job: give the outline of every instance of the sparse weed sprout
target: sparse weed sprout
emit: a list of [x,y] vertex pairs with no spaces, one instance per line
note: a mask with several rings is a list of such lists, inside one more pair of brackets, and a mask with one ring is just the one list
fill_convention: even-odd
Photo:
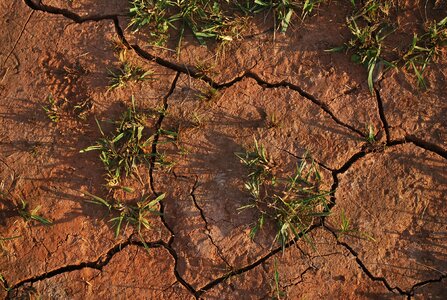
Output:
[[310,14],[319,3],[323,2],[323,0],[305,0],[304,4],[303,5],[301,16],[303,20],[307,17],[306,16]]
[[277,128],[281,126],[281,123],[278,118],[276,114],[274,113],[267,115],[266,124],[267,129]]
[[115,239],[119,236],[124,225],[125,229],[129,225],[134,226],[143,241],[141,234],[143,229],[150,229],[151,227],[150,217],[156,215],[160,215],[158,208],[158,203],[164,199],[165,194],[160,195],[154,199],[151,199],[150,196],[144,196],[134,205],[125,203],[119,200],[114,200],[112,202],[89,193],[85,191],[85,194],[89,200],[86,201],[107,207],[111,212],[118,213],[118,217],[113,217],[108,221],[112,223],[115,230]]
[[273,295],[272,299],[279,300],[280,300],[286,297],[286,292],[281,288],[280,283],[280,274],[278,270],[278,267],[277,260],[275,257],[274,264],[274,280]]
[[253,238],[257,232],[264,226],[267,217],[277,222],[278,230],[275,239],[284,248],[289,241],[293,238],[305,237],[306,230],[311,226],[315,217],[328,215],[329,210],[326,197],[330,193],[321,191],[318,189],[318,183],[321,179],[317,166],[313,160],[306,155],[297,166],[296,171],[292,175],[287,178],[277,178],[273,173],[275,165],[269,156],[265,148],[255,140],[254,143],[254,150],[236,154],[240,160],[249,170],[249,174],[245,186],[251,197],[251,203],[240,208],[241,209],[255,208],[259,212],[259,216],[258,220],[251,230],[250,235]]
[[62,116],[66,116],[71,112],[78,118],[82,120],[86,120],[90,109],[92,108],[92,102],[88,99],[81,100],[76,103],[72,103],[66,98],[56,98],[49,94],[47,98],[48,105],[41,106],[50,120],[55,123],[59,122]]
[[122,116],[121,120],[113,122],[116,126],[115,132],[108,137],[103,131],[97,119],[96,121],[102,138],[98,140],[96,144],[81,150],[80,153],[84,153],[90,151],[100,151],[100,158],[104,165],[107,172],[107,183],[109,187],[113,187],[118,186],[122,177],[127,177],[133,174],[138,174],[137,166],[143,164],[150,165],[153,158],[155,163],[163,166],[168,163],[166,159],[160,162],[161,155],[157,153],[152,153],[152,146],[155,136],[164,137],[166,142],[170,142],[175,141],[177,133],[160,128],[157,132],[150,134],[148,126],[148,115],[137,111],[135,107],[135,100],[132,96],[132,106],[127,109]]
[[22,199],[20,199],[21,203],[20,207],[18,207],[18,214],[23,218],[25,222],[36,221],[44,225],[51,225],[52,221],[38,214],[38,210],[39,211],[41,207],[39,206],[35,207],[35,208],[30,210],[27,202]]
[[369,124],[368,126],[367,124],[367,130],[366,141],[371,144],[374,144],[376,141],[376,135],[375,128],[373,124]]
[[6,280],[2,274],[0,272],[0,283],[2,284],[3,288],[5,291],[9,291],[9,290],[6,285]]
[[211,87],[207,88],[209,89],[205,89],[199,90],[199,91],[197,95],[198,98],[203,101],[206,102],[210,103],[219,98],[220,94],[219,90]]
[[146,133],[146,116],[136,111],[134,99],[132,97],[132,105],[123,115],[121,120],[114,122],[117,126],[115,133],[110,136],[105,135],[98,121],[97,120],[98,127],[101,133],[102,137],[95,145],[88,147],[80,151],[82,153],[90,151],[99,151],[101,160],[106,168],[107,174],[107,182],[110,187],[118,185],[122,176],[128,176],[136,170],[137,165],[144,163],[149,164],[151,155],[150,147],[153,140],[153,136]]
[[365,65],[368,73],[367,80],[370,91],[374,94],[374,85],[375,77],[383,67],[390,67],[395,66],[381,57],[383,48],[382,44],[385,38],[395,30],[387,22],[393,2],[387,1],[368,0],[353,16],[347,18],[347,25],[353,37],[343,46],[330,49],[329,52],[348,51],[352,53],[351,60],[356,63]]
[[376,241],[374,237],[371,235],[365,232],[354,229],[351,224],[349,219],[346,215],[344,210],[342,210],[340,216],[340,226],[338,230],[337,231],[337,237],[338,239],[342,238],[346,236],[350,236],[360,238],[366,239],[374,242]]
[[442,48],[447,46],[447,17],[438,22],[433,21],[429,23],[425,33],[420,36],[414,34],[411,46],[407,51],[403,58],[405,62],[405,66],[414,72],[417,78],[418,86],[426,88],[426,84],[423,75],[424,71],[431,61],[435,60],[439,55]]
[[92,107],[93,105],[90,99],[86,99],[82,101],[81,101],[74,105],[73,110],[74,114],[80,119],[85,121],[86,120],[89,113],[89,111]]
[[49,104],[45,106],[42,106],[43,109],[46,113],[48,117],[51,121],[56,123],[59,122],[60,118],[60,107],[61,105],[51,94],[48,96],[48,100]]
[[[28,223],[34,221],[36,221],[44,225],[51,225],[52,221],[44,217],[38,213],[41,207],[40,205],[30,210],[28,203],[24,199],[20,197],[16,198],[12,193],[4,188],[4,184],[3,180],[0,184],[0,201],[9,200],[5,203],[12,202],[14,206],[11,206],[11,210],[18,216],[22,217],[25,222]],[[0,249],[3,247],[2,242],[4,241],[13,239],[18,237],[12,237],[8,238],[0,238]]]
[[148,80],[153,73],[152,70],[146,71],[139,67],[134,65],[127,61],[125,56],[127,51],[121,51],[119,54],[119,59],[121,64],[119,68],[113,71],[109,69],[109,75],[110,79],[109,90],[112,90],[118,88],[122,88],[126,86],[130,82],[136,82],[141,81]]

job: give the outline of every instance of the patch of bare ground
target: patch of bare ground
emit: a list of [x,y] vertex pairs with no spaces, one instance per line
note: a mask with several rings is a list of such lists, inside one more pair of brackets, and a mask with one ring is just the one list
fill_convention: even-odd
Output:
[[408,294],[412,294],[418,285],[425,282],[438,281],[446,275],[447,269],[445,262],[445,219],[447,212],[444,203],[444,196],[446,192],[446,181],[444,171],[447,162],[440,156],[411,144],[406,144],[386,148],[381,152],[371,154],[353,164],[345,173],[339,176],[339,185],[335,194],[336,202],[332,216],[327,219],[327,227],[339,234],[342,210],[350,221],[352,231],[341,235],[340,242],[359,258],[365,268],[374,276],[385,279],[388,285]]
[[398,140],[407,137],[411,139],[423,140],[444,149],[446,148],[446,122],[447,106],[443,95],[447,81],[445,69],[447,65],[447,53],[444,51],[439,63],[430,67],[427,71],[426,81],[429,87],[428,91],[421,89],[414,85],[414,79],[406,72],[391,72],[390,76],[386,77],[382,82],[379,89],[381,98],[383,103],[383,108],[389,127],[391,138]]
[[[249,271],[224,280],[221,284],[204,293],[203,299],[219,299],[221,295],[228,294],[249,299],[266,299],[279,296],[283,298],[292,299],[300,298],[313,299],[331,298],[342,299],[405,299],[402,295],[396,294],[391,292],[379,282],[375,282],[359,270],[358,266],[350,253],[341,246],[336,245],[337,241],[331,234],[322,229],[316,229],[309,234],[309,238],[313,240],[313,246],[301,240],[297,245],[289,247],[284,253],[279,252],[267,261]],[[278,276],[275,281],[275,272]],[[349,290],[346,286],[350,286]]]
[[125,246],[110,258],[106,265],[100,267],[88,266],[64,272],[47,279],[25,284],[9,295],[13,298],[17,298],[33,296],[37,297],[91,299],[98,298],[107,298],[111,295],[119,295],[123,297],[132,297],[139,295],[151,298],[176,299],[188,299],[192,297],[186,289],[177,282],[172,269],[174,264],[174,260],[167,250],[159,246],[149,244],[149,249],[132,245]]

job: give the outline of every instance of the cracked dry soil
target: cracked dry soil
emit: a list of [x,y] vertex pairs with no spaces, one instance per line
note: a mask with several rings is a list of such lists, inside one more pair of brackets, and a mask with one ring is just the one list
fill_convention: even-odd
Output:
[[[188,36],[180,56],[163,49],[149,47],[144,37],[126,30],[128,3],[120,0],[108,1],[17,0],[0,2],[1,24],[0,69],[0,174],[3,188],[24,199],[33,207],[40,206],[40,213],[54,221],[52,226],[24,223],[6,198],[0,202],[0,237],[18,237],[2,243],[0,250],[1,297],[7,299],[101,299],[120,298],[151,299],[267,299],[278,296],[274,276],[278,272],[281,297],[292,299],[445,299],[447,295],[447,220],[446,85],[447,54],[428,73],[429,90],[424,92],[415,87],[405,70],[387,72],[377,84],[374,96],[369,92],[364,69],[351,63],[345,55],[324,52],[329,46],[343,44],[346,33],[342,28],[349,5],[334,2],[324,5],[318,14],[273,40],[265,21],[253,27],[250,36],[225,50],[225,55],[214,58],[212,49],[200,46]],[[103,168],[96,153],[79,154],[79,150],[93,144],[100,136],[94,120],[117,119],[130,103],[133,94],[140,109],[156,111],[152,124],[153,130],[174,128],[180,133],[176,144],[152,143],[152,153],[160,152],[176,163],[169,172],[158,167],[155,160],[140,172],[140,180],[126,182],[129,186],[155,195],[167,193],[160,205],[161,216],[152,218],[152,229],[144,232],[141,240],[130,228],[116,239],[111,228],[107,210],[85,201],[82,191],[105,195]],[[257,215],[250,210],[238,211],[249,199],[242,185],[247,172],[234,154],[252,143],[254,135],[266,148],[281,166],[294,166],[307,150],[311,152],[323,177],[323,189],[334,192],[330,197],[331,215],[315,222],[308,231],[313,247],[303,240],[287,244],[284,252],[272,242],[275,232],[267,226],[251,241],[248,232]],[[153,72],[152,79],[108,92],[108,70],[118,63],[111,41],[120,41],[133,63]],[[61,109],[59,123],[51,122],[42,108],[49,94],[69,102]],[[353,227],[374,237],[374,241],[354,234],[340,236],[338,232],[342,212],[348,217]],[[421,18],[418,6],[405,3],[403,22]],[[367,146],[365,124],[372,124],[378,131],[376,147]],[[73,107],[87,102],[84,120],[73,113]],[[204,74],[196,66],[199,61],[213,62],[212,70]],[[272,114],[277,118],[278,126],[267,126]]]

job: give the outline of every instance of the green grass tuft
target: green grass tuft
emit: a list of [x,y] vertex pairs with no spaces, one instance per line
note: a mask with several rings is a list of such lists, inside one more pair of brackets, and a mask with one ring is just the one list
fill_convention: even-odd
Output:
[[123,229],[130,225],[133,225],[142,239],[142,229],[150,229],[151,227],[150,217],[156,215],[160,215],[157,204],[165,198],[165,194],[160,195],[154,199],[151,199],[150,196],[144,196],[135,204],[126,204],[119,200],[110,201],[86,192],[84,192],[89,202],[106,207],[110,211],[119,215],[108,220],[110,221],[115,229],[115,237],[117,239]]
[[93,145],[81,150],[80,153],[85,153],[91,151],[98,151],[100,159],[106,170],[106,179],[108,187],[115,187],[119,185],[122,178],[128,177],[134,174],[138,175],[138,165],[145,165],[150,166],[153,157],[156,165],[164,167],[172,166],[174,163],[167,160],[166,155],[158,153],[152,153],[152,146],[157,135],[164,138],[163,143],[175,142],[177,135],[175,132],[161,128],[157,131],[151,133],[148,124],[148,114],[136,110],[134,97],[132,97],[132,105],[123,114],[120,120],[112,122],[116,127],[112,134],[106,135],[102,129],[97,119],[96,121],[102,137]]
[[120,67],[115,70],[109,70],[109,75],[110,81],[108,90],[111,90],[125,87],[131,82],[145,81],[146,80],[151,79],[151,75],[153,75],[153,71],[150,70],[146,71],[143,69],[130,63],[126,58],[126,51],[121,51],[119,54]]
[[102,137],[98,140],[96,144],[81,150],[80,153],[92,151],[99,151],[101,160],[104,165],[107,172],[107,182],[110,187],[117,186],[121,178],[131,175],[136,169],[139,164],[149,164],[152,156],[151,147],[153,139],[153,135],[147,134],[146,115],[136,111],[134,99],[132,97],[132,105],[122,116],[121,120],[115,121],[116,128],[114,133],[110,135],[106,135],[103,131],[98,120],[97,124]]
[[374,94],[374,87],[375,75],[384,67],[394,67],[393,63],[386,60],[382,57],[383,47],[384,40],[394,31],[394,27],[390,25],[389,20],[390,11],[393,6],[392,1],[386,1],[368,0],[359,8],[356,11],[352,16],[347,18],[347,26],[352,36],[350,40],[342,46],[333,48],[326,51],[333,52],[347,51],[351,53],[351,60],[355,63],[364,65],[367,70],[367,81],[370,92]]
[[303,235],[312,223],[315,217],[328,215],[327,197],[330,193],[319,190],[318,183],[321,179],[317,166],[313,160],[307,156],[303,158],[293,174],[287,178],[278,178],[274,176],[273,172],[275,165],[264,147],[258,143],[255,138],[253,150],[236,154],[243,165],[247,167],[249,171],[248,177],[245,183],[245,189],[249,192],[251,200],[249,204],[242,207],[239,209],[255,209],[260,213],[257,221],[250,231],[250,236],[253,238],[256,234],[264,225],[267,218],[275,221],[277,225],[277,233],[274,239],[284,248],[287,243],[293,238],[298,238]]
[[322,0],[305,0],[301,1],[281,0],[229,1],[189,0],[163,0],[159,1],[149,0],[130,0],[130,22],[129,27],[134,31],[139,31],[147,27],[152,42],[160,47],[165,45],[172,31],[178,33],[178,51],[180,51],[182,40],[186,30],[191,31],[193,35],[201,44],[205,44],[208,38],[223,43],[228,43],[240,38],[243,31],[247,26],[248,18],[262,12],[273,12],[275,25],[275,29],[283,33],[287,31],[291,24],[296,11],[300,10],[302,19],[306,18]]
[[441,48],[446,47],[447,45],[447,17],[438,22],[430,21],[427,27],[425,33],[419,36],[415,33],[411,45],[403,57],[403,59],[407,68],[414,72],[419,87],[427,88],[425,80],[423,75],[428,65],[439,57],[441,53]]

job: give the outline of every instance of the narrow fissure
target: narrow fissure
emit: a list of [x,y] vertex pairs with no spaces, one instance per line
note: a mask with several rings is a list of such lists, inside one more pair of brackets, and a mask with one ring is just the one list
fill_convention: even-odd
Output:
[[282,286],[282,288],[288,288],[292,286],[295,286],[303,282],[304,280],[303,278],[306,273],[315,268],[311,266],[309,266],[296,278],[290,283]]
[[435,279],[428,280],[417,283],[411,287],[410,292],[409,292],[411,296],[415,296],[414,295],[416,289],[432,283],[435,283],[443,281],[445,279],[447,279],[447,274],[443,274],[445,275],[441,275],[439,278]]
[[[251,264],[236,270],[234,270],[226,274],[211,281],[207,284],[202,287],[203,288],[198,289],[197,294],[198,297],[204,293],[209,290],[228,279],[234,276],[242,274],[247,272],[255,268],[263,263],[268,260],[268,259],[282,250],[282,247],[277,247],[261,258]],[[315,229],[321,227],[322,225],[319,221],[319,223],[312,225],[307,231],[300,233],[298,237],[294,238],[285,245],[284,249],[288,249],[289,247],[293,245],[301,238],[305,235],[308,234]]]
[[254,79],[259,85],[264,86],[268,88],[278,88],[283,87],[288,88],[297,92],[304,98],[309,100],[319,107],[327,114],[332,118],[335,123],[348,129],[354,132],[362,138],[366,135],[361,131],[346,123],[337,118],[333,112],[329,109],[328,105],[319,100],[314,96],[305,91],[300,87],[294,84],[290,83],[286,81],[282,81],[277,83],[270,83],[262,79],[256,74],[249,71],[242,76],[240,80],[246,77]]
[[168,99],[173,93],[176,87],[180,74],[180,72],[177,72],[174,79],[168,92],[163,98],[163,110],[160,112],[159,117],[155,125],[155,132],[154,139],[151,146],[152,148],[152,156],[150,162],[149,170],[150,184],[152,190],[154,194],[158,196],[158,194],[155,189],[154,185],[153,172],[155,164],[157,157],[157,144],[159,140],[160,136],[160,130],[167,111],[169,106],[168,103]]
[[[413,286],[410,291],[404,291],[398,287],[391,287],[384,277],[375,277],[366,267],[359,257],[357,252],[350,246],[346,243],[340,242],[337,239],[337,243],[346,248],[355,258],[357,263],[362,271],[371,279],[375,281],[381,281],[386,287],[386,288],[392,292],[397,291],[402,295],[404,295],[410,298],[414,293],[414,289],[419,286],[443,280],[447,275],[444,275],[437,279],[424,281]],[[332,172],[333,182],[331,189],[332,194],[330,204],[328,205],[330,211],[336,204],[335,192],[339,185],[338,175],[346,172],[355,163],[371,152],[362,151],[352,156],[342,167]],[[444,151],[435,145],[409,137],[405,140],[391,141],[385,145],[389,147],[405,144],[410,142],[426,150],[436,153],[445,158],[447,157]],[[332,233],[337,238],[336,233],[330,228],[326,226],[325,221],[326,217],[321,217],[322,221],[323,227]]]
[[[116,245],[110,249],[104,254],[94,261],[86,262],[82,262],[78,264],[69,265],[58,268],[30,278],[25,279],[11,286],[7,298],[10,299],[13,291],[28,283],[33,283],[54,277],[55,276],[68,272],[79,270],[86,268],[90,268],[100,270],[109,263],[113,256],[128,246],[136,243],[131,241],[131,236],[130,238],[124,242],[120,243]],[[147,245],[149,248],[153,248],[158,247],[163,245],[163,241],[148,242]]]
[[447,151],[437,145],[420,139],[416,137],[411,135],[407,135],[404,139],[398,140],[394,140],[389,143],[389,147],[390,146],[400,145],[408,143],[412,143],[416,146],[425,150],[428,151],[432,152],[444,158],[445,159],[447,159]]
[[[331,192],[330,200],[328,206],[328,211],[329,213],[336,204],[336,198],[335,194],[337,189],[339,185],[339,182],[338,175],[341,174],[345,173],[352,165],[367,155],[368,153],[364,151],[360,151],[352,156],[349,160],[338,169],[332,171],[333,184],[332,184],[330,192]],[[323,226],[327,217],[328,216],[322,216],[321,218],[322,222]]]
[[[157,156],[157,146],[160,136],[159,129],[160,131],[167,110],[169,106],[168,102],[168,98],[174,93],[177,83],[181,73],[177,72],[169,90],[167,94],[163,98],[163,110],[160,114],[155,127],[155,131],[156,133],[152,145],[152,157],[150,162],[149,171],[150,185],[153,193],[157,196],[160,194],[157,192],[155,186],[153,173]],[[167,249],[174,260],[174,275],[177,280],[181,284],[191,293],[195,296],[196,295],[196,291],[191,284],[188,283],[180,274],[177,269],[178,265],[178,256],[176,252],[172,247],[173,241],[174,243],[175,234],[173,230],[170,225],[166,221],[164,215],[165,207],[163,201],[159,201],[160,209],[160,217],[161,221],[166,229],[170,232],[170,237],[168,243],[163,246]]]
[[198,186],[198,181],[197,178],[192,189],[190,195],[193,201],[194,205],[199,212],[202,220],[203,220],[205,228],[205,233],[210,241],[216,249],[217,252],[220,258],[224,261],[226,265],[232,269],[233,269],[232,265],[229,263],[223,254],[221,250],[215,242],[213,237],[212,237],[208,222],[205,216],[203,209],[198,205],[197,200],[195,195],[195,191]]
[[342,246],[350,252],[354,257],[356,262],[365,275],[367,275],[371,280],[376,281],[382,282],[387,289],[391,292],[396,293],[396,291],[401,295],[408,296],[412,295],[409,292],[403,291],[400,287],[396,286],[397,287],[392,287],[384,277],[378,277],[373,275],[368,269],[358,256],[358,253],[350,246],[347,243],[341,242],[337,239],[337,234],[330,228],[324,225],[323,227],[333,235],[337,240],[337,244]]
[[31,0],[24,0],[24,2],[27,6],[36,11],[41,11],[47,13],[58,15],[62,15],[64,17],[69,19],[78,24],[90,21],[94,21],[111,20],[117,19],[117,17],[122,15],[113,14],[109,15],[97,15],[82,17],[75,13],[69,10],[55,7],[53,6],[47,5],[40,3],[36,3]]
[[197,293],[197,292],[194,287],[185,280],[180,274],[177,269],[178,267],[178,255],[175,250],[174,250],[170,244],[168,244],[164,246],[168,251],[173,258],[174,260],[174,266],[173,271],[174,269],[174,275],[179,282],[197,299],[198,298]]
[[387,122],[383,106],[383,102],[379,91],[377,88],[374,88],[374,90],[377,102],[378,107],[378,111],[380,118],[381,122],[382,122],[385,133],[386,139],[386,143],[389,144],[390,142],[390,135],[388,122]]

